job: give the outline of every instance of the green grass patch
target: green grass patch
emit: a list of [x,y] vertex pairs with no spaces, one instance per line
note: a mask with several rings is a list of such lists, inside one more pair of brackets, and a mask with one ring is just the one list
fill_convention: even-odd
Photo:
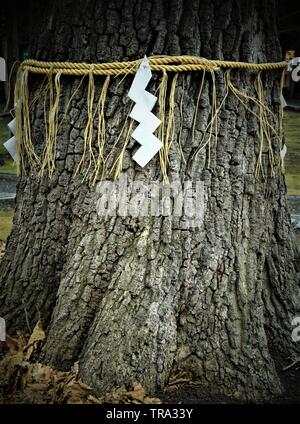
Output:
[[10,209],[12,210],[0,210],[0,240],[6,240],[11,231],[12,227],[13,218],[14,212],[14,210]]
[[17,172],[17,167],[16,163],[12,160],[6,160],[2,166],[0,166],[0,175],[1,173],[12,174],[16,174]]
[[285,159],[286,181],[289,195],[300,195],[300,113],[289,111],[285,111],[284,114],[285,140],[287,147],[287,154]]
[[291,174],[287,172],[286,172],[285,176],[288,192],[289,195],[300,195],[300,175],[295,174]]

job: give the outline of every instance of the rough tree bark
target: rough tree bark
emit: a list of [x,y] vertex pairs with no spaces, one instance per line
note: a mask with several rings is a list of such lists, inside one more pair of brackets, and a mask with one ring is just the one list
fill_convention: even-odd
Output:
[[[291,340],[291,319],[299,313],[296,246],[286,202],[286,189],[283,175],[277,170],[274,178],[255,179],[254,174],[259,143],[258,122],[230,95],[220,115],[218,144],[212,143],[211,166],[207,168],[207,152],[202,152],[196,161],[183,162],[177,141],[171,147],[170,176],[203,180],[205,192],[205,216],[202,228],[183,229],[179,220],[171,217],[119,217],[101,218],[96,214],[97,190],[72,175],[82,149],[86,112],[86,86],[72,104],[71,121],[59,134],[56,170],[52,179],[31,174],[19,179],[13,231],[7,243],[7,252],[0,265],[1,299],[0,314],[6,317],[10,331],[25,327],[25,310],[31,327],[41,317],[47,324],[47,339],[41,360],[61,368],[68,368],[79,359],[81,378],[101,392],[138,381],[150,392],[164,386],[173,372],[188,371],[211,391],[246,399],[261,399],[279,393],[282,389],[276,368],[276,359],[287,360],[298,348]],[[214,58],[252,62],[279,61],[281,56],[277,35],[275,1],[199,0],[69,1],[49,3],[36,18],[37,35],[30,56],[37,59],[100,62],[137,59],[145,54],[188,54]],[[183,151],[186,158],[191,157],[209,117],[211,85],[208,78],[200,105],[194,146],[190,137],[201,73],[179,76],[174,116],[178,117],[183,80],[185,84],[184,104]],[[111,84],[106,107],[108,145],[113,145],[122,124],[125,94],[130,82],[126,80],[123,85]],[[126,153],[123,172],[131,179],[154,180],[159,174],[159,163],[156,157],[143,172],[131,159],[134,144],[132,140]],[[267,72],[264,80],[267,97],[277,112],[279,107],[278,72]],[[33,140],[40,149],[44,142],[41,110],[37,105],[33,123]],[[249,73],[235,71],[239,86],[249,88],[253,82]],[[64,78],[62,91],[66,98],[79,80]],[[216,74],[218,94],[224,89],[221,71]],[[264,170],[269,175],[268,163],[265,159]],[[279,156],[279,146],[274,144],[275,154]]]

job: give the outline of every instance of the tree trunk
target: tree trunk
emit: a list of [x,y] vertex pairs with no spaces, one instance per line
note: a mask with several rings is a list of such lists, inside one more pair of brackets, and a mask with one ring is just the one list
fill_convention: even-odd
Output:
[[[206,78],[197,116],[195,140],[191,139],[193,120],[202,72],[192,72],[179,75],[175,98],[175,121],[180,122],[180,102],[183,93],[183,127],[181,139],[184,161],[180,152],[178,124],[170,153],[170,180],[202,180],[205,212],[202,226],[185,228],[180,218],[169,216],[142,217],[118,216],[102,217],[95,211],[100,191],[73,174],[83,148],[83,135],[86,119],[86,82],[73,100],[70,112],[71,121],[60,130],[57,145],[56,169],[52,178],[39,176],[34,172],[20,178],[17,193],[17,204],[13,230],[7,244],[7,252],[0,265],[1,299],[0,314],[5,317],[11,331],[35,323],[40,316],[47,324],[47,339],[42,356],[44,362],[66,369],[79,359],[81,378],[101,393],[139,381],[150,393],[165,386],[171,374],[177,372],[189,372],[213,393],[220,393],[243,399],[262,399],[280,393],[282,389],[276,368],[276,360],[286,361],[298,351],[291,338],[291,319],[299,313],[299,282],[296,269],[297,251],[286,202],[286,189],[283,174],[277,168],[273,178],[269,177],[267,151],[263,155],[264,178],[255,178],[255,169],[259,147],[259,123],[230,93],[220,113],[218,142],[212,141],[208,168],[208,148],[191,160],[210,115],[212,82]],[[147,55],[195,55],[212,59],[239,60],[247,62],[269,62],[281,60],[280,47],[277,37],[275,1],[200,0],[136,1],[50,1],[36,22],[37,37],[30,56],[40,60],[65,60],[91,63],[130,60]],[[110,149],[123,126],[127,90],[132,80],[130,76],[119,86],[120,78],[112,80],[106,105],[107,142]],[[155,180],[159,175],[159,161],[157,157],[143,170],[132,161],[132,148],[137,145],[132,138],[124,157],[123,173],[130,182]],[[266,96],[275,113],[279,112],[278,70],[264,73]],[[37,104],[34,111],[32,130],[34,143],[40,151],[44,141],[41,105]],[[253,74],[242,70],[232,72],[237,85],[253,91]],[[64,77],[62,95],[68,99],[81,78]],[[218,101],[223,97],[223,70],[215,72]],[[159,82],[155,75],[148,91],[155,92]],[[279,157],[280,145],[274,145],[275,156]],[[95,86],[100,87],[103,81],[100,77]],[[35,87],[32,76],[32,96]]]
[[6,1],[2,3],[1,7],[0,28],[0,56],[3,56],[6,62],[7,72],[6,80],[4,84],[4,97],[1,101],[6,100],[8,109],[13,108],[13,96],[16,73],[18,63],[21,59],[25,49],[30,43],[33,13],[32,2],[33,0],[27,0],[26,3],[19,0],[12,2]]
[[4,7],[4,14],[6,22],[5,21],[6,25],[3,25],[1,37],[2,41],[1,45],[2,55],[4,57],[7,69],[6,80],[4,84],[4,89],[5,101],[7,101],[10,91],[9,71],[13,65],[14,62],[19,59],[18,29],[17,20],[16,8],[15,4],[5,4]]

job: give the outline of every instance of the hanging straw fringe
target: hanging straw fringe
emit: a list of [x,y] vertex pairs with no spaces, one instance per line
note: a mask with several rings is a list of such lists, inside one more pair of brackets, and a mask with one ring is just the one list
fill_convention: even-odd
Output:
[[94,119],[93,108],[94,96],[95,92],[94,77],[92,71],[90,71],[89,74],[88,90],[87,99],[87,123],[84,132],[84,144],[83,153],[80,161],[78,165],[76,170],[75,175],[79,174],[82,170],[84,166],[86,158],[87,152],[89,152],[89,164],[87,172],[88,172],[93,162],[95,162],[95,158],[92,150],[93,128],[93,117]]
[[[280,146],[281,140],[278,131],[278,119],[275,115],[269,108],[266,103],[260,71],[258,74],[254,85],[258,96],[258,99],[245,93],[238,89],[232,84],[230,70],[225,73],[226,78],[226,82],[229,89],[246,109],[249,112],[257,118],[260,126],[260,143],[259,152],[256,169],[256,176],[260,175],[260,174],[264,176],[263,171],[262,156],[265,145],[265,141],[267,141],[269,152],[269,157],[271,169],[271,176],[274,176],[274,158],[272,144],[272,136]],[[249,103],[257,106],[259,110],[258,114],[251,109]]]
[[107,76],[103,85],[101,93],[99,97],[98,104],[97,103],[98,123],[97,143],[98,151],[98,157],[97,161],[92,178],[92,184],[94,185],[100,173],[101,167],[104,162],[104,149],[106,137],[105,132],[106,132],[105,125],[104,107],[110,81],[110,76]]
[[49,83],[50,101],[48,123],[48,127],[46,135],[46,140],[40,172],[42,176],[46,168],[48,168],[50,177],[51,177],[55,168],[56,145],[56,141],[58,126],[58,117],[60,94],[60,80],[61,74],[60,72],[54,77],[55,92],[54,94],[52,76],[53,75],[49,74]]
[[[283,130],[283,121],[284,103],[283,90],[285,79],[285,70],[283,70],[281,74],[280,83],[279,83],[280,103],[280,117],[281,119],[279,120],[280,124],[279,132],[280,142],[280,152],[282,151],[284,143],[283,138],[284,131]],[[285,166],[284,157],[280,157],[281,172],[285,175]]]
[[170,147],[174,139],[175,125],[174,115],[175,103],[175,95],[176,85],[178,77],[178,73],[176,73],[173,78],[171,85],[170,93],[169,98],[169,110],[167,126],[166,133],[164,141],[163,149],[164,159],[163,161],[166,166],[165,172],[166,180],[167,182],[167,173],[168,169],[167,168],[169,165],[169,155]]
[[[193,159],[197,158],[200,152],[208,145],[208,158],[207,162],[208,164],[208,168],[210,167],[210,163],[211,159],[210,154],[211,148],[211,144],[213,133],[213,128],[215,128],[215,143],[217,143],[218,137],[218,128],[217,117],[225,102],[228,95],[229,89],[225,78],[225,85],[226,87],[225,94],[218,108],[217,106],[216,93],[215,78],[214,71],[211,71],[212,81],[213,85],[212,89],[211,108],[211,115],[210,120],[205,129],[200,142],[193,156]],[[226,77],[226,74],[231,71],[226,71],[225,74]],[[207,136],[208,130],[209,131],[208,138]],[[200,92],[202,89],[200,86]],[[205,141],[206,136],[207,140]]]
[[25,68],[24,72],[18,72],[18,75],[16,87],[16,117],[18,122],[17,125],[17,140],[20,140],[19,154],[21,155],[22,169],[25,170],[24,163],[24,153],[26,152],[29,164],[31,168],[35,169],[39,167],[40,161],[37,155],[36,155],[34,147],[31,140],[31,127],[30,123],[29,102],[28,75],[28,72]]
[[159,152],[160,158],[160,162],[163,179],[164,181],[168,181],[167,170],[167,165],[165,151],[166,153],[165,136],[165,124],[166,102],[166,96],[168,80],[168,75],[164,70],[159,91],[159,118],[161,121],[158,131],[158,137],[161,141],[163,145]]
[[[28,169],[36,169],[42,176],[47,169],[50,177],[54,174],[57,145],[57,133],[66,119],[72,101],[82,85],[85,78],[88,78],[87,103],[87,121],[84,131],[83,152],[74,175],[83,174],[84,181],[87,177],[92,185],[107,171],[117,177],[121,174],[125,152],[129,142],[133,124],[128,113],[121,131],[109,153],[105,155],[106,136],[105,113],[105,102],[110,84],[111,76],[123,76],[119,84],[121,84],[127,75],[135,73],[141,61],[107,63],[103,64],[88,64],[61,62],[42,62],[30,60],[22,63],[18,71],[15,92],[18,150],[21,161],[20,167],[24,173]],[[194,160],[203,149],[207,147],[207,167],[211,166],[211,145],[218,142],[218,116],[225,103],[227,97],[230,91],[245,108],[249,112],[258,119],[260,130],[260,142],[255,175],[263,174],[263,154],[267,148],[272,177],[275,173],[276,160],[272,146],[275,140],[282,148],[282,130],[277,116],[267,105],[262,79],[262,71],[286,68],[287,62],[260,64],[252,64],[240,62],[216,61],[190,56],[159,56],[148,58],[152,71],[163,72],[158,95],[159,117],[162,123],[158,129],[158,136],[163,145],[159,153],[162,176],[164,181],[168,181],[169,158],[170,148],[175,138],[175,101],[179,72],[201,71],[202,73],[191,130],[192,145],[195,146],[195,133],[200,103],[206,75],[211,75],[210,118],[193,155]],[[44,98],[45,144],[41,156],[37,155],[31,138],[30,111],[40,98]],[[254,86],[256,95],[251,95],[234,86],[231,77],[231,68],[243,69],[257,72]],[[70,98],[59,123],[61,88],[61,77],[64,75],[83,76]],[[45,78],[34,98],[30,102],[28,83],[29,74],[44,74]],[[222,100],[217,104],[215,72],[221,68],[225,68],[224,75],[225,90]],[[179,105],[180,122],[178,140],[180,151],[185,162],[182,146],[184,80]],[[104,75],[105,79],[96,102],[95,79],[96,75]],[[108,161],[122,138],[121,150],[108,171],[107,167]],[[168,90],[168,72],[175,72]],[[283,76],[280,83],[281,93],[283,86]],[[284,164],[279,160],[282,170]]]

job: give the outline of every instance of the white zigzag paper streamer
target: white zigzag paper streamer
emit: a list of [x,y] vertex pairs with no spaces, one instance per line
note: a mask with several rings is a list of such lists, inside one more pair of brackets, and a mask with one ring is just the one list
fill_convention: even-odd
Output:
[[140,123],[131,136],[142,145],[141,146],[134,155],[133,158],[142,168],[156,155],[163,145],[162,142],[152,133],[157,129],[161,122],[151,111],[157,101],[157,97],[145,90],[152,76],[151,71],[147,57],[145,56],[136,74],[128,94],[128,97],[136,103],[129,116]]
[[13,137],[12,137],[3,144],[3,145],[7,150],[13,159],[18,165],[19,163],[19,159],[17,149],[17,144],[15,135],[16,131],[16,120],[15,118],[7,124],[10,130],[13,134]]

